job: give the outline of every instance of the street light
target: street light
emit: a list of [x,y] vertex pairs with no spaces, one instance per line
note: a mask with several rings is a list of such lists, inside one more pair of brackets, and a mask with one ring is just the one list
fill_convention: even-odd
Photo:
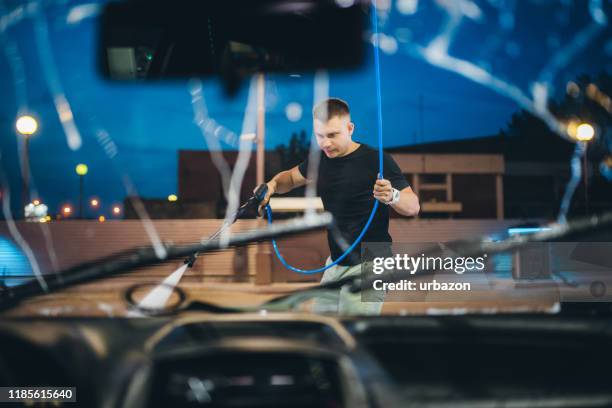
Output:
[[87,174],[88,170],[88,166],[84,164],[78,164],[76,167],[76,172],[79,176],[83,176]]
[[114,215],[119,215],[121,212],[121,208],[118,206],[114,206],[112,210]]
[[577,139],[585,144],[585,149],[583,157],[584,190],[585,200],[585,212],[587,216],[589,212],[588,170],[588,159],[587,155],[588,151],[588,145],[591,140],[593,140],[595,133],[593,126],[587,123],[581,123],[577,128],[577,133],[576,135]]
[[67,205],[62,208],[62,212],[64,216],[69,216],[72,212],[72,208],[68,205]]
[[81,163],[76,166],[75,170],[77,174],[79,177],[79,218],[83,219],[83,206],[84,180],[84,176],[88,173],[88,169],[87,165]]
[[178,198],[175,194],[170,194],[167,199],[168,199],[169,202],[175,202],[179,199]]
[[22,180],[22,186],[23,190],[22,195],[23,203],[24,207],[30,203],[29,184],[30,176],[29,153],[29,139],[38,130],[38,124],[35,118],[29,115],[23,115],[18,117],[15,124],[16,129],[19,134],[24,137],[24,144],[22,166],[22,171],[23,175]]
[[588,160],[587,155],[589,142],[593,140],[595,136],[595,128],[590,124],[585,122],[579,123],[573,121],[568,124],[567,131],[571,137],[584,144],[583,163],[583,179],[584,185],[585,207],[585,213],[589,215],[589,203],[588,180]]
[[97,199],[91,199],[90,201],[90,205],[94,208],[98,208],[99,206],[99,200]]
[[585,142],[589,142],[590,141],[594,138],[595,132],[593,126],[587,123],[581,123],[581,124],[577,126],[576,132],[576,136],[577,140]]
[[16,124],[16,128],[19,133],[23,135],[32,135],[36,132],[38,128],[38,124],[35,118],[29,115],[22,115],[17,119]]

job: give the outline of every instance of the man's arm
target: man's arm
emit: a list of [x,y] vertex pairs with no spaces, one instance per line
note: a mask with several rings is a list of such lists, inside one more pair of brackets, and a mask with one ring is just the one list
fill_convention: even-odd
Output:
[[291,169],[281,172],[276,175],[267,183],[268,191],[258,210],[260,214],[262,209],[269,201],[270,197],[274,194],[284,194],[307,183],[307,179],[302,175],[297,166],[296,166]]
[[400,191],[400,199],[398,203],[390,205],[394,210],[400,214],[406,216],[415,216],[419,213],[420,209],[419,201],[417,196],[410,187],[406,187]]
[[279,173],[271,179],[268,183],[268,189],[273,191],[273,193],[283,194],[289,192],[295,188],[300,187],[306,184],[306,178],[302,175],[297,166],[293,167],[293,168]]

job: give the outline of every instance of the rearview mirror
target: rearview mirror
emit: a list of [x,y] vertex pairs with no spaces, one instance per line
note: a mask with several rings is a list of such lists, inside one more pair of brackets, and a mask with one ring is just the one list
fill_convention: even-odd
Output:
[[241,79],[258,72],[300,72],[321,69],[355,68],[362,63],[365,53],[364,33],[368,23],[368,3],[363,1],[308,0],[270,0],[168,1],[135,0],[119,3],[111,3],[106,6],[101,18],[100,67],[104,77],[115,80],[139,80],[212,76],[221,76],[229,90],[236,88]]

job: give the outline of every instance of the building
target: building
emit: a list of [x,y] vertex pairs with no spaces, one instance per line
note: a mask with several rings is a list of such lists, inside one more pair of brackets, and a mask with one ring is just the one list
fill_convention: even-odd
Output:
[[[421,218],[498,219],[556,218],[570,173],[569,163],[574,145],[559,138],[531,141],[524,138],[491,136],[471,139],[431,143],[386,149],[395,159],[421,200]],[[143,203],[152,218],[222,218],[227,204],[223,192],[221,175],[210,151],[180,150],[178,164],[178,202],[171,203],[164,199],[144,199]],[[612,206],[609,183],[601,176],[591,162],[589,166],[589,208],[591,212],[602,211]],[[245,171],[241,191],[241,203],[250,196],[255,185],[255,162],[253,154]],[[281,159],[278,151],[266,151],[266,180],[281,170]],[[572,210],[578,215],[586,213],[586,197],[582,181],[574,195]],[[219,152],[232,172],[235,168],[238,152],[234,151]],[[128,199],[125,204],[125,218],[137,218],[132,201]],[[290,216],[296,213],[279,213],[279,217]],[[294,196],[303,196],[303,192],[295,192]]]
[[[227,202],[223,193],[223,183],[221,174],[215,164],[212,152],[204,150],[178,150],[178,201],[170,202],[165,198],[142,198],[141,201],[151,218],[156,219],[187,218],[224,218]],[[240,197],[240,202],[243,202],[251,196],[256,184],[256,169],[255,152],[252,152],[242,182]],[[267,151],[265,155],[266,171],[266,177],[273,172],[280,171],[280,160],[276,151]],[[234,171],[238,156],[238,151],[216,151],[227,165],[231,175]],[[135,201],[129,197],[124,202],[125,218],[131,219],[139,218],[134,206]]]
[[[410,163],[410,157],[428,156],[431,166],[426,167],[428,182],[439,182],[444,175],[442,171],[451,167],[446,196],[449,200],[462,203],[462,209],[453,213],[456,218],[494,218],[493,209],[499,219],[500,207],[504,218],[520,219],[533,218],[555,219],[570,176],[570,161],[575,145],[558,137],[530,139],[526,137],[490,136],[471,139],[430,143],[386,150],[403,163]],[[593,213],[604,211],[612,207],[611,185],[599,173],[597,160],[590,157],[587,163],[589,179],[588,186],[588,211]],[[573,197],[571,212],[583,216],[587,211],[584,183],[582,179]],[[441,200],[436,195],[420,188],[421,200],[426,202],[431,198]],[[410,178],[415,169],[404,164],[399,165]],[[481,167],[478,172],[468,173],[465,166],[469,168],[476,166]],[[453,172],[453,163],[458,160],[459,165]],[[441,161],[448,161],[447,166]]]

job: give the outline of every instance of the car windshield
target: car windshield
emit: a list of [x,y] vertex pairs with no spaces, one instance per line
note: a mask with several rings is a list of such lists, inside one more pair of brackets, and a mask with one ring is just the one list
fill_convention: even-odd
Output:
[[[359,67],[284,70],[247,75],[228,88],[227,77],[189,75],[156,81],[140,81],[155,64],[169,65],[153,48],[102,50],[99,41],[106,1],[0,1],[0,204],[0,303],[5,316],[138,316],[182,310],[279,312],[291,310],[344,315],[391,315],[453,313],[556,312],[564,302],[605,302],[612,291],[610,244],[612,196],[612,8],[608,1],[376,0],[361,7],[367,22],[360,36],[365,52]],[[315,39],[340,54],[347,46],[335,37]],[[340,9],[356,6],[353,0],[335,0]],[[302,14],[306,2],[285,2]],[[194,56],[202,41],[192,38]],[[106,61],[110,73],[99,68]]]

